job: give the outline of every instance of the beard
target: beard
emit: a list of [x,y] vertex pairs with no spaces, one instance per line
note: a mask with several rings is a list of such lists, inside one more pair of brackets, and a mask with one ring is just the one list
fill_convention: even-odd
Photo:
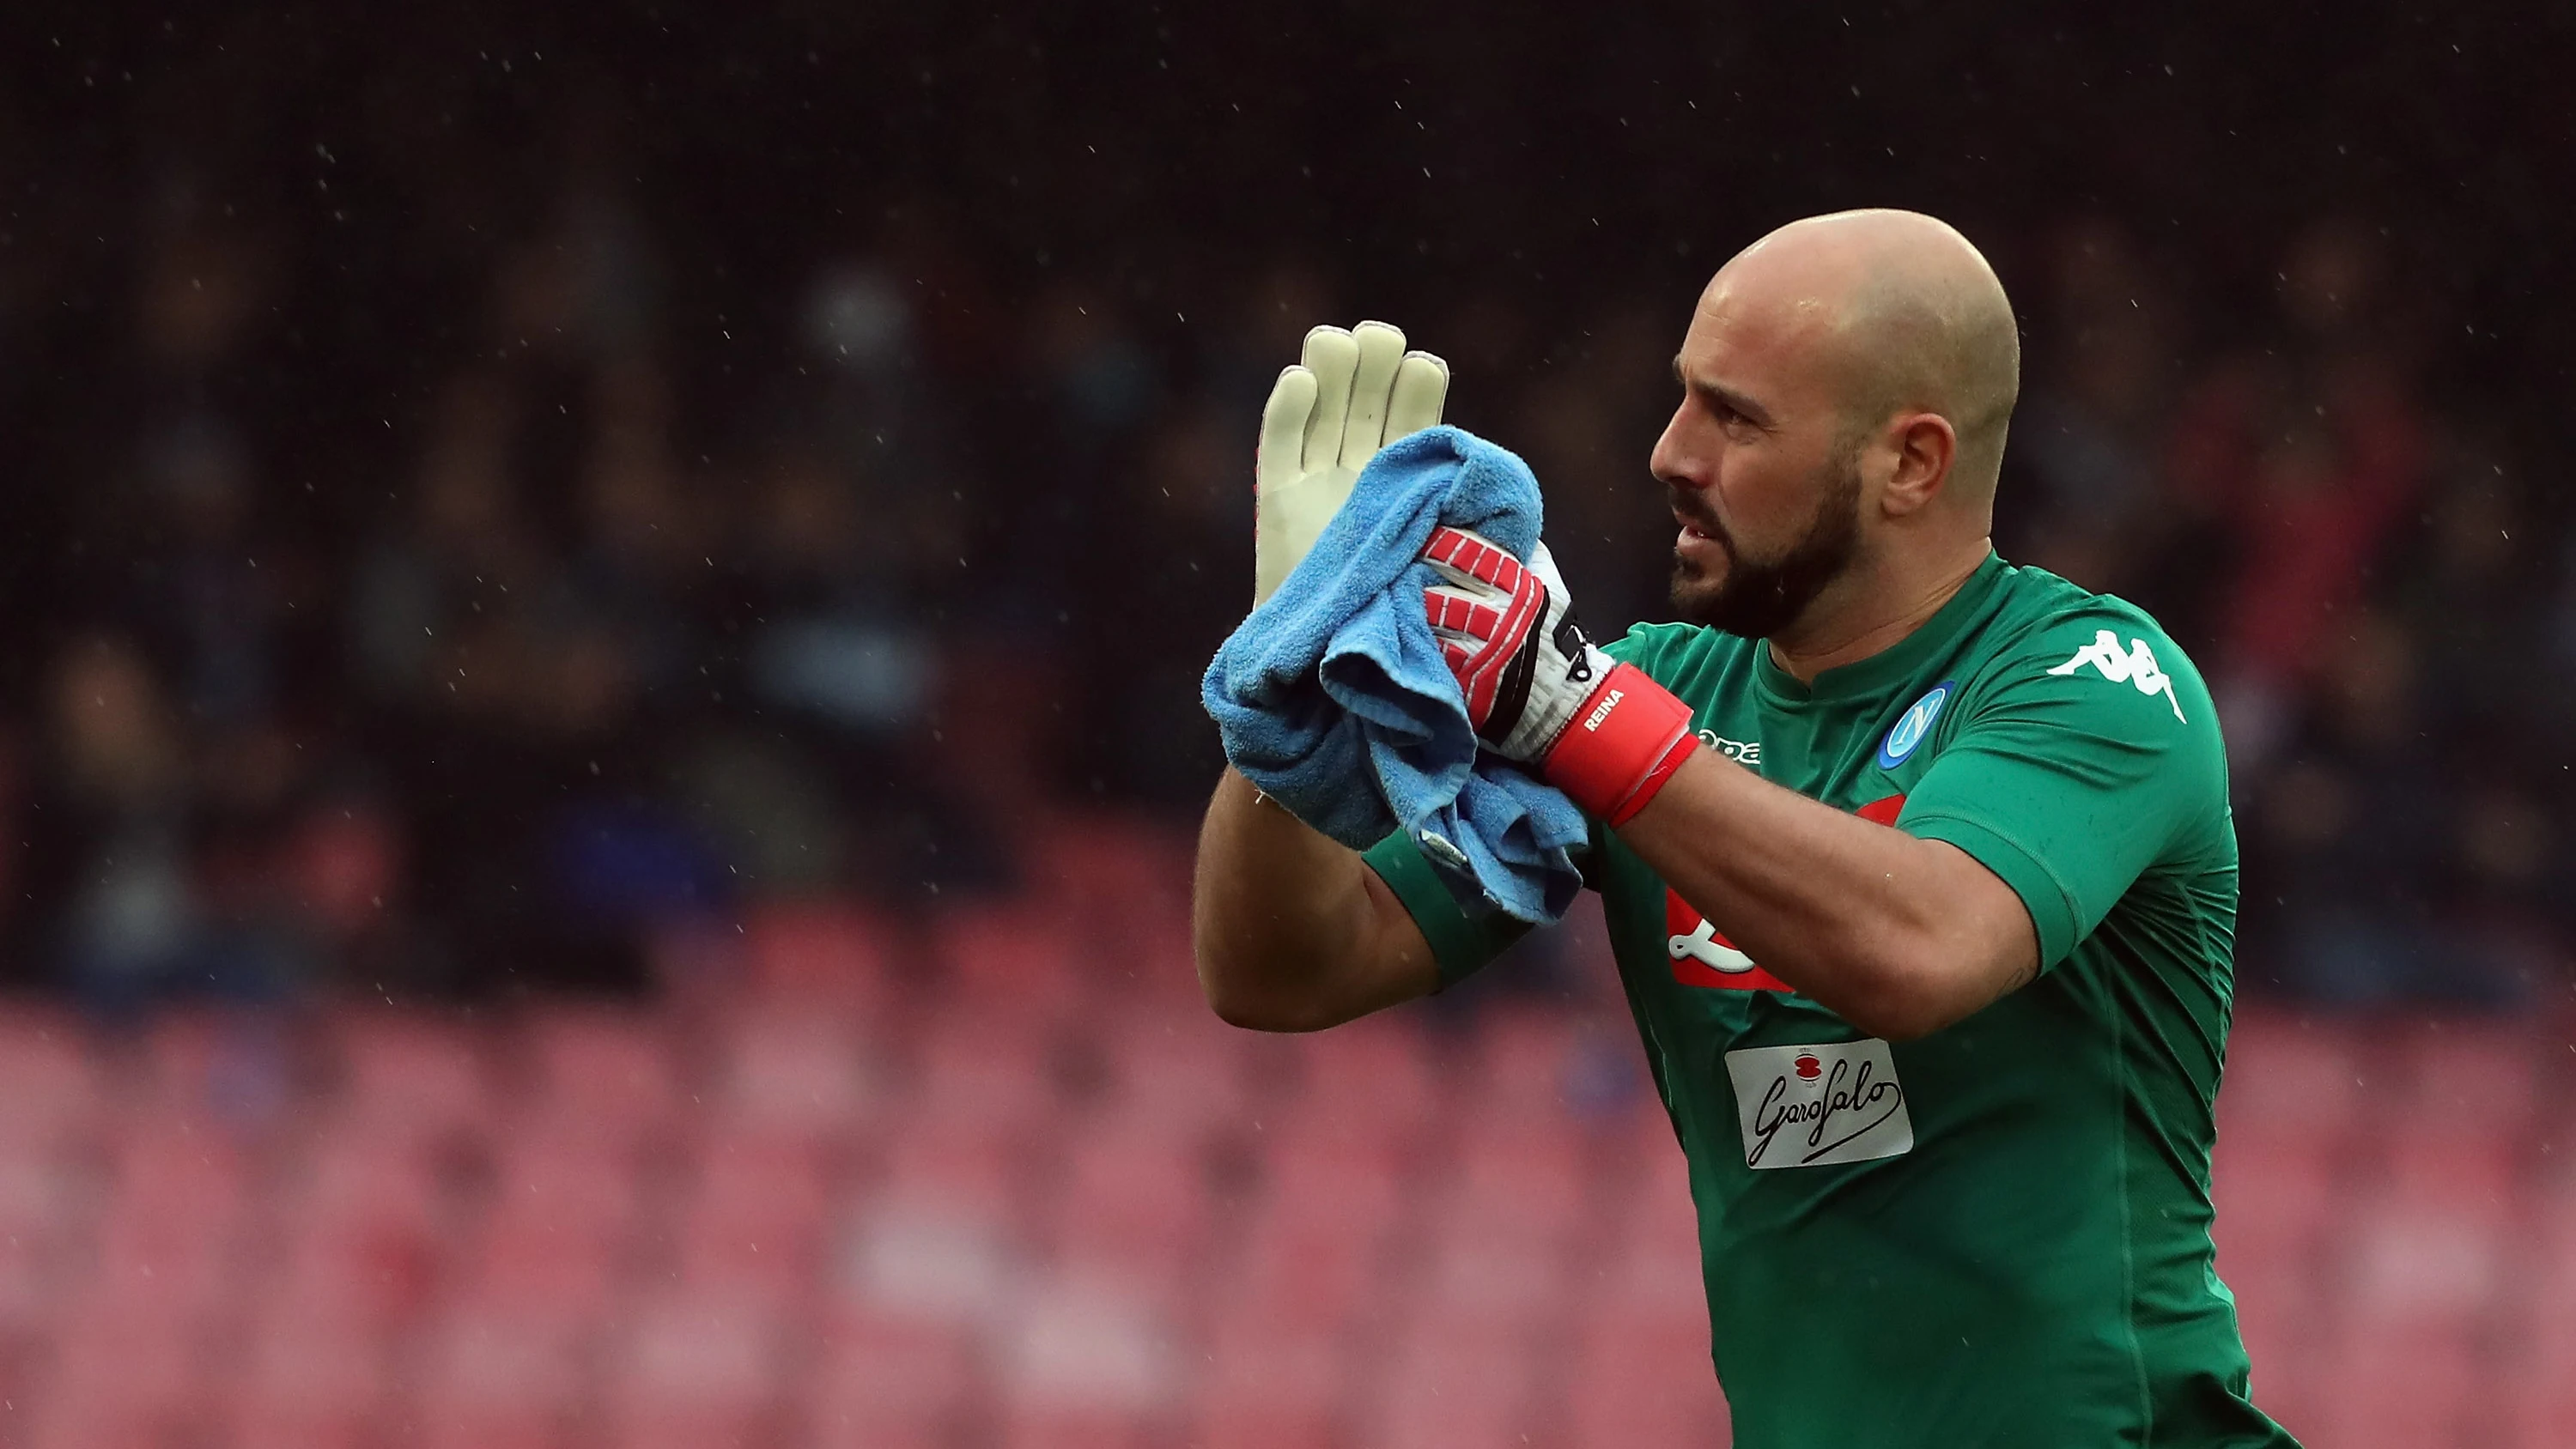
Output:
[[1750,559],[1716,519],[1687,504],[1697,501],[1676,494],[1675,509],[1725,551],[1728,565],[1722,578],[1712,581],[1699,566],[1676,552],[1670,584],[1671,603],[1681,618],[1748,639],[1768,639],[1793,626],[1818,595],[1847,569],[1858,548],[1859,467],[1857,450],[1839,453],[1819,471],[1819,506],[1799,538],[1774,559]]

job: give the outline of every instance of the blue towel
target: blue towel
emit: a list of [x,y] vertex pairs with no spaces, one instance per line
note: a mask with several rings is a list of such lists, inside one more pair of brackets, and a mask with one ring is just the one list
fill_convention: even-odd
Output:
[[1525,559],[1541,537],[1541,505],[1536,479],[1518,456],[1452,426],[1417,432],[1379,451],[1298,569],[1220,648],[1203,680],[1203,699],[1234,768],[1303,821],[1353,849],[1365,849],[1401,828],[1471,913],[1497,909],[1523,921],[1551,924],[1569,907],[1582,884],[1569,852],[1589,835],[1585,817],[1567,797],[1506,760],[1480,753],[1462,696],[1425,615],[1422,590],[1438,578],[1417,556],[1439,524],[1473,529]]

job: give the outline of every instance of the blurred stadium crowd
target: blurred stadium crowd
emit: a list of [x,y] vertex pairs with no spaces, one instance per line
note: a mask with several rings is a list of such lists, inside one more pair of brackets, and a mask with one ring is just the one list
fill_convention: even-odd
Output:
[[[648,1444],[1389,1446],[1718,1442],[1687,1200],[1591,926],[1539,938],[1462,999],[1303,1043],[1228,1033],[1196,1006],[1186,944],[1187,830],[1221,763],[1195,682],[1248,598],[1254,417],[1308,324],[1385,313],[1456,369],[1450,417],[1522,451],[1547,487],[1550,539],[1598,627],[1659,617],[1670,524],[1643,460],[1673,399],[1666,366],[1700,277],[1780,215],[1700,206],[1692,237],[1639,236],[1637,267],[1594,277],[1440,263],[1397,301],[1354,246],[1193,232],[1177,186],[1106,188],[1083,204],[1153,235],[1058,253],[992,221],[1023,175],[997,160],[977,209],[941,190],[899,115],[871,133],[898,185],[837,148],[728,168],[655,114],[658,83],[523,48],[451,56],[396,19],[356,64],[313,80],[300,40],[246,20],[183,63],[140,39],[26,61],[0,115],[0,595],[14,642],[0,666],[0,1155],[0,1444]],[[2250,1007],[2220,1180],[2258,1373],[2346,1444],[2567,1442],[2576,1216],[2544,1150],[2558,1122],[2576,866],[2565,739],[2576,713],[2576,541],[2550,457],[2458,375],[2465,319],[2407,273],[2423,250],[2365,211],[2321,206],[2243,256],[2116,206],[2025,196],[1956,217],[1995,257],[2026,318],[2028,371],[2002,498],[2006,554],[2144,603],[2195,652],[2226,713],[2248,885],[2240,969]],[[814,51],[710,62],[775,138]],[[1051,115],[997,81],[916,123],[999,113],[1032,135]],[[1030,207],[1091,185],[1028,173]]]
[[[158,149],[33,144],[74,78],[31,67],[9,155],[20,196],[0,258],[0,397],[14,451],[5,596],[18,642],[5,692],[8,975],[119,1008],[182,988],[269,999],[319,986],[474,996],[516,984],[640,986],[648,933],[766,897],[846,889],[898,911],[1018,885],[1020,814],[1073,805],[1187,821],[1218,766],[1194,676],[1243,608],[1252,424],[1268,382],[1310,324],[1382,309],[1457,366],[1451,416],[1526,453],[1549,491],[1551,538],[1607,630],[1660,614],[1666,520],[1643,460],[1673,399],[1664,368],[1707,268],[1776,217],[1707,212],[1678,244],[1640,235],[1630,269],[1582,286],[1485,262],[1386,299],[1377,259],[1348,245],[1161,235],[1149,252],[1023,250],[938,186],[872,182],[865,161],[802,156],[796,175],[826,192],[748,213],[636,108],[653,81],[486,50],[462,78],[406,61],[399,36],[336,82],[289,85],[291,46],[246,21],[218,56],[123,55],[164,70],[109,113]],[[2576,843],[2556,828],[2576,790],[2558,745],[2576,713],[2576,540],[2502,410],[2442,381],[2476,338],[2382,221],[2336,209],[2285,222],[2256,261],[2097,209],[2024,202],[1959,217],[1996,256],[2026,316],[2030,365],[2002,513],[2005,551],[2157,611],[2218,684],[2241,788],[2248,977],[2325,1001],[2522,999],[2564,954]],[[191,138],[208,95],[265,82],[273,101]]]
[[[1218,766],[1195,675],[1243,608],[1252,423],[1269,377],[1311,321],[1350,310],[1319,259],[1248,272],[1233,315],[1176,336],[1111,287],[1073,274],[1005,298],[923,211],[891,208],[879,239],[776,282],[795,332],[720,418],[687,394],[658,275],[680,264],[650,220],[573,149],[546,205],[488,251],[436,350],[443,362],[356,477],[308,453],[291,330],[301,276],[285,237],[226,217],[203,180],[179,176],[107,309],[106,357],[68,393],[18,380],[52,457],[24,461],[21,634],[41,656],[12,713],[12,970],[112,1007],[187,988],[260,999],[350,981],[474,995],[502,984],[637,986],[648,933],[766,897],[848,889],[902,911],[1019,883],[1018,817],[1056,804],[1189,818]],[[2557,970],[2576,855],[2555,824],[2576,792],[2558,751],[2576,696],[2550,685],[2576,656],[2576,550],[2493,419],[2443,406],[2426,384],[2428,320],[2405,313],[2374,227],[2327,218],[2285,239],[2272,312],[2224,338],[2194,312],[2187,258],[2154,256],[2116,222],[2078,216],[1997,238],[2029,317],[2032,375],[2014,438],[2002,541],[2010,555],[2145,603],[2190,643],[2219,688],[2242,794],[2249,975],[2322,1000],[2516,1000]],[[1460,412],[1528,454],[1549,489],[1552,539],[1612,629],[1659,614],[1667,519],[1643,460],[1671,400],[1661,373],[1689,294],[1577,307],[1571,353],[1508,291],[1402,319],[1459,366]],[[40,298],[62,284],[38,271],[15,287]]]

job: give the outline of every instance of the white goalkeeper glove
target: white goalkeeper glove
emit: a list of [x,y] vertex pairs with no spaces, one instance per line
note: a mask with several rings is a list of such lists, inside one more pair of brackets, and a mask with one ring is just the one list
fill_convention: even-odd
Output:
[[1570,594],[1543,543],[1525,564],[1479,533],[1445,526],[1435,530],[1421,556],[1444,581],[1425,588],[1425,612],[1461,691],[1472,726],[1494,752],[1530,767],[1585,809],[1615,827],[1634,818],[1699,746],[1687,705],[1635,666],[1617,661],[1589,642],[1575,618]]
[[1406,352],[1404,333],[1388,324],[1368,320],[1351,331],[1320,325],[1306,335],[1301,363],[1282,371],[1264,408],[1256,462],[1256,606],[1267,600],[1300,562],[1347,497],[1368,459],[1387,443],[1439,423],[1449,379],[1446,361],[1429,352]]

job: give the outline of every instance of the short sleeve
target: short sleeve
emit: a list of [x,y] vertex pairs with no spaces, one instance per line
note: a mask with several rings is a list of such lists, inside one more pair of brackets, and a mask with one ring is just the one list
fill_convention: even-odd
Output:
[[2063,961],[2151,866],[2189,852],[2197,831],[2226,818],[2226,765],[2214,708],[2196,670],[2169,639],[2138,615],[2095,609],[2037,630],[1973,684],[1946,742],[1908,796],[1896,824],[1913,835],[1951,843],[1985,865],[2019,894],[2036,927],[2043,969]]
[[1482,919],[1465,912],[1410,840],[1398,831],[1364,853],[1363,859],[1388,886],[1426,937],[1435,957],[1443,990],[1481,969],[1526,932],[1527,925],[1499,912]]

